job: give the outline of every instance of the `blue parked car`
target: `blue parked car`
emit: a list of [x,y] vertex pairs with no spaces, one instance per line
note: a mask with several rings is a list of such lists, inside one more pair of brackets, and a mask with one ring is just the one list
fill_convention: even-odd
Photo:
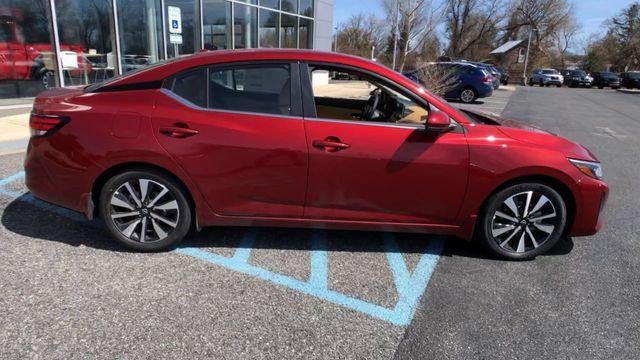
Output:
[[[424,71],[439,74],[444,74],[444,81],[451,84],[450,88],[446,90],[446,92],[443,97],[449,100],[458,100],[464,103],[472,103],[479,98],[490,97],[493,93],[495,79],[482,67],[468,63],[446,62],[439,62],[437,63],[431,63],[426,66],[431,67],[435,67],[433,72],[428,69]],[[421,70],[417,70],[403,74],[417,83],[422,83],[419,79]]]

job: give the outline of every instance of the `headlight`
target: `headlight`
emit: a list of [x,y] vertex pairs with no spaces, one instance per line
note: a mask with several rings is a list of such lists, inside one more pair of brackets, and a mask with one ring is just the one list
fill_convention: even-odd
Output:
[[601,164],[597,162],[583,161],[582,160],[568,159],[571,163],[575,166],[583,173],[588,176],[599,180],[603,180],[603,172]]

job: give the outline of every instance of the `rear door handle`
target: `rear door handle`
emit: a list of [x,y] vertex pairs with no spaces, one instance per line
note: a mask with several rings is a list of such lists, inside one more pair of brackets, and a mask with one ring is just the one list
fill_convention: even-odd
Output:
[[350,148],[350,145],[342,142],[339,138],[335,137],[329,137],[324,140],[314,140],[312,143],[313,147],[323,150],[327,152],[336,152]]
[[179,139],[183,139],[200,134],[198,130],[182,127],[163,127],[159,129],[160,133],[166,136]]

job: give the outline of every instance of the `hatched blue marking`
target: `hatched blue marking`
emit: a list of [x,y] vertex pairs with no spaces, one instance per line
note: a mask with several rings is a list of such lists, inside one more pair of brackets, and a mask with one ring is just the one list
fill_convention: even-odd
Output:
[[[244,235],[239,247],[232,258],[194,248],[178,248],[175,252],[226,268],[306,294],[349,309],[354,310],[396,325],[403,326],[410,324],[420,299],[427,287],[444,247],[444,238],[435,238],[431,240],[412,273],[408,269],[402,254],[392,233],[384,233],[384,241],[386,255],[393,277],[399,300],[393,309],[368,302],[328,289],[328,260],[327,253],[328,243],[325,231],[314,231],[312,238],[310,279],[306,282],[288,276],[275,273],[247,263],[257,235],[257,229],[251,228]],[[29,193],[23,194],[5,189],[6,185],[24,178],[24,172],[20,172],[0,180],[0,194],[28,203],[79,222],[87,222],[81,214],[36,199]],[[99,227],[95,222],[88,225]]]
[[318,289],[328,289],[328,261],[327,252],[328,244],[326,232],[322,230],[317,230],[313,232],[312,239],[310,259],[311,263],[310,269],[309,284]]
[[248,228],[245,233],[238,247],[235,252],[233,259],[240,262],[248,262],[254,244],[257,236],[257,228]]

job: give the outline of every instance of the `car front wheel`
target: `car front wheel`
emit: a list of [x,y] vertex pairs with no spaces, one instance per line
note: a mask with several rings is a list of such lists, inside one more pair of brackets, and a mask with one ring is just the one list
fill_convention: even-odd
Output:
[[554,189],[546,185],[537,183],[523,183],[511,186],[494,194],[488,201],[479,223],[480,238],[486,248],[494,255],[500,258],[514,260],[528,260],[545,253],[559,241],[565,229],[567,221],[567,213],[565,201]]
[[150,170],[135,170],[119,174],[110,179],[103,187],[100,197],[100,213],[107,229],[114,238],[129,248],[139,251],[159,251],[171,249],[185,238],[191,227],[192,213],[185,192],[177,182],[163,174]]

